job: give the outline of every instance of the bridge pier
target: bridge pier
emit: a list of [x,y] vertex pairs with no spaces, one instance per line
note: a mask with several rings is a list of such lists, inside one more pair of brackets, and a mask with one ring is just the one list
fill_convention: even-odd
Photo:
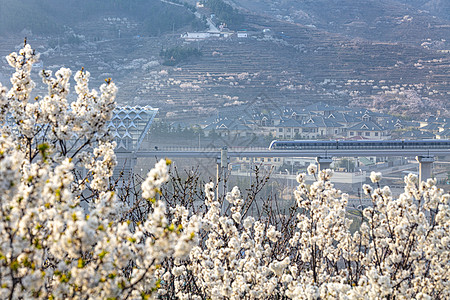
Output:
[[431,178],[432,165],[434,161],[435,161],[434,156],[416,156],[416,159],[419,163],[419,182],[425,181],[430,178]]
[[220,157],[217,157],[216,164],[217,162],[216,183],[216,199],[220,198],[219,197],[219,185],[222,172],[221,167],[221,161]]
[[[221,156],[217,158],[217,179],[216,177],[217,183],[217,200],[221,194],[221,192],[224,196],[226,192],[226,180],[225,180],[227,169],[228,171],[228,152],[227,147],[223,147],[221,150],[220,155]],[[220,185],[220,177],[222,180],[222,185]]]
[[316,160],[318,164],[318,169],[319,173],[322,169],[329,169],[332,162],[333,162],[332,157],[324,157],[318,156],[320,157],[316,157]]

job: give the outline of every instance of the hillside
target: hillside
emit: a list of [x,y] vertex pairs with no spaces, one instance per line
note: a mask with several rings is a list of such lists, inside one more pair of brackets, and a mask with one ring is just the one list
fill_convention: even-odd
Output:
[[[152,0],[68,0],[64,1],[52,0],[42,0],[38,1],[28,0],[19,1],[11,0],[2,0],[0,4],[0,35],[13,35],[22,33],[53,36],[64,34],[72,29],[77,31],[76,33],[82,35],[95,35],[94,31],[99,31],[97,36],[101,36],[107,26],[114,27],[117,35],[119,30],[124,34],[130,34],[144,36],[155,36],[188,26],[190,29],[199,30],[204,28],[204,24],[194,16],[195,6],[178,4],[181,1],[167,2]],[[96,28],[87,26],[101,19],[107,19],[108,21]]]
[[[273,106],[282,107],[288,105],[300,106],[319,101],[331,102],[342,105],[357,105],[407,116],[433,114],[448,114],[450,107],[449,95],[450,53],[443,51],[450,48],[447,41],[439,43],[428,37],[427,26],[412,26],[410,35],[403,36],[398,31],[399,26],[386,23],[378,29],[390,33],[382,40],[350,34],[343,34],[338,27],[333,31],[320,28],[319,23],[315,25],[279,18],[275,13],[254,9],[250,14],[243,0],[232,2],[244,5],[239,11],[245,16],[240,28],[248,30],[249,38],[215,38],[185,44],[179,35],[193,27],[187,23],[178,28],[174,27],[164,33],[163,27],[152,27],[158,31],[157,36],[149,33],[143,34],[144,22],[137,14],[131,13],[134,4],[144,0],[137,0],[131,2],[111,1],[111,6],[76,20],[59,35],[35,34],[30,40],[32,44],[42,55],[43,67],[54,70],[62,66],[70,67],[75,70],[84,67],[91,72],[93,86],[101,84],[106,77],[112,77],[119,87],[118,101],[123,104],[150,105],[161,108],[161,115],[174,119],[196,119],[214,114],[222,107],[233,107],[244,110],[248,105],[269,103]],[[172,49],[197,49],[201,54],[178,61],[172,66],[162,65],[172,57],[161,57],[159,53],[171,53]],[[0,55],[4,56],[20,45],[24,34],[9,32],[0,45]],[[179,9],[189,15],[192,11],[181,4],[156,1],[143,1],[149,4],[164,7],[172,14]],[[444,36],[449,22],[435,18],[440,27],[433,26],[429,31],[437,38]],[[4,83],[11,70],[2,60],[0,66],[0,77]],[[340,23],[344,23],[356,17],[342,9]],[[391,18],[392,9],[383,13],[374,7],[371,12]],[[314,6],[312,1],[300,1],[298,4]],[[364,15],[363,8],[358,6],[354,12]],[[252,4],[259,3],[260,9],[265,7],[263,0]],[[332,18],[325,10],[322,18]],[[296,1],[282,1],[287,6]],[[396,35],[402,36],[401,40],[392,40]],[[62,17],[56,16],[54,22],[60,22]],[[382,1],[384,6],[394,2]],[[365,26],[364,30],[373,30]],[[373,5],[379,2],[371,1]]]
[[397,0],[397,1],[413,7],[417,9],[424,10],[429,12],[432,14],[448,20],[450,20],[450,2],[446,0]]
[[[399,42],[414,45],[419,45],[429,39],[438,44],[437,47],[449,49],[449,27],[447,27],[450,14],[448,1],[433,1],[435,9],[431,12],[422,8],[432,4],[417,0],[404,0],[400,1],[392,0],[307,0],[298,1],[294,0],[273,1],[265,0],[256,1],[246,0],[235,0],[234,2],[242,6],[249,12],[256,12],[268,15],[278,19],[336,33],[353,38],[361,38],[373,41],[394,42]],[[438,16],[433,12],[439,12]],[[442,39],[448,40],[442,43]]]
[[[270,28],[275,36],[269,38],[261,37],[243,40],[239,39],[210,41],[201,43],[202,58],[182,65],[177,68],[168,69],[168,73],[157,74],[147,77],[160,86],[156,89],[149,84],[140,88],[140,99],[148,98],[170,111],[182,114],[182,107],[186,112],[210,110],[225,105],[245,105],[263,94],[265,98],[280,106],[287,105],[300,105],[317,101],[330,101],[344,105],[351,103],[369,106],[380,97],[388,99],[394,97],[396,102],[402,102],[411,94],[423,99],[422,111],[413,113],[422,113],[427,110],[444,112],[449,109],[448,96],[450,92],[448,81],[450,70],[449,55],[420,47],[412,47],[396,43],[384,43],[352,40],[306,27],[251,15],[247,16],[248,25],[254,28]],[[395,111],[401,114],[407,111]]]

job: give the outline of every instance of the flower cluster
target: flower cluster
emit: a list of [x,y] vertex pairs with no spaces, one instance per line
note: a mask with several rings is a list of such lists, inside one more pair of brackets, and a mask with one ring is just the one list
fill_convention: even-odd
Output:
[[[200,299],[206,298],[217,299],[241,299],[245,298],[258,299],[265,299],[274,294],[277,287],[282,281],[283,272],[289,264],[289,258],[277,253],[276,244],[281,234],[271,225],[267,226],[262,221],[257,221],[251,216],[246,217],[242,220],[242,211],[244,202],[239,191],[236,187],[226,195],[226,199],[229,204],[230,216],[221,213],[222,207],[221,203],[214,198],[213,183],[208,183],[205,188],[207,210],[202,217],[202,233],[204,237],[202,243],[191,250],[189,262],[175,262],[175,266],[167,278],[175,282],[176,295],[183,299],[195,298]],[[186,283],[191,275],[198,290],[185,293]]]
[[[377,187],[366,186],[367,195],[372,199],[373,205],[360,211],[347,208],[348,195],[336,189],[330,181],[333,174],[331,170],[318,170],[310,165],[310,173],[317,174],[317,181],[310,186],[305,183],[305,174],[297,175],[299,185],[295,192],[297,207],[296,219],[283,225],[289,228],[280,227],[278,223],[270,224],[269,219],[256,220],[251,216],[246,216],[245,201],[236,187],[224,197],[230,205],[215,199],[213,183],[206,184],[205,191],[207,209],[201,218],[203,222],[200,233],[203,238],[198,245],[192,249],[188,260],[174,260],[171,271],[164,274],[166,282],[174,285],[174,296],[184,299],[281,299],[378,299],[382,298],[417,299],[440,299],[450,297],[448,263],[450,255],[449,231],[450,213],[449,205],[450,195],[435,186],[434,179],[419,184],[415,175],[405,177],[405,192],[395,200],[389,187],[380,187],[381,174],[375,173],[371,176]],[[349,212],[355,214],[362,224],[354,234],[350,230]]]
[[[245,202],[236,187],[224,197],[231,206],[225,209],[224,204],[214,199],[213,184],[207,184],[205,189],[207,210],[203,217],[203,241],[191,251],[190,260],[178,263],[168,280],[175,283],[176,293],[180,298],[203,299],[278,299],[284,297],[291,299],[378,299],[382,298],[417,299],[441,299],[450,297],[448,264],[450,255],[450,195],[437,187],[432,179],[419,183],[415,175],[405,176],[405,192],[395,199],[389,187],[380,187],[381,173],[372,173],[371,180],[378,185],[374,187],[367,185],[365,189],[373,204],[362,211],[347,208],[348,195],[336,189],[330,181],[332,170],[317,170],[310,166],[310,173],[317,174],[318,180],[308,187],[305,183],[305,174],[297,175],[298,187],[294,192],[297,202],[296,220],[284,224],[289,230],[270,223],[241,215]],[[348,217],[351,212],[362,222],[357,232],[350,233],[351,221]]]
[[[44,83],[48,85],[48,94],[31,100],[30,95],[35,85],[31,79],[32,65],[38,57],[26,43],[23,49],[7,57],[9,64],[16,69],[11,81],[14,86],[8,91],[0,85],[0,104],[2,128],[0,136],[0,299],[65,299],[70,298],[109,299],[145,298],[156,295],[161,285],[163,260],[167,257],[182,259],[188,256],[191,249],[197,242],[197,233],[201,225],[196,216],[190,217],[184,213],[182,218],[168,219],[168,210],[162,201],[149,201],[150,209],[142,222],[132,223],[127,218],[127,205],[119,200],[110,180],[116,163],[115,143],[110,140],[106,126],[112,115],[116,86],[109,79],[100,89],[100,94],[87,88],[89,73],[80,70],[75,77],[78,99],[70,104],[67,99],[69,93],[71,70],[63,68],[56,72],[53,78],[51,71],[43,71],[41,75]],[[168,167],[165,160],[151,170],[144,186],[144,197],[148,198],[150,188],[157,192],[168,179]],[[84,205],[82,201],[88,199],[89,205]]]

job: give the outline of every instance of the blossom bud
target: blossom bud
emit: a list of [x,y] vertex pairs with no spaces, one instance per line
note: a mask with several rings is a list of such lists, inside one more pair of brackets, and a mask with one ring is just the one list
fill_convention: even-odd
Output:
[[310,164],[307,169],[308,174],[311,175],[316,174],[317,172],[317,166],[313,164]]
[[372,171],[370,175],[370,178],[373,183],[376,183],[380,181],[382,177],[382,174],[380,172],[376,172]]
[[297,182],[301,184],[302,183],[304,182],[306,174],[305,173],[301,173],[299,174],[298,174],[296,178]]

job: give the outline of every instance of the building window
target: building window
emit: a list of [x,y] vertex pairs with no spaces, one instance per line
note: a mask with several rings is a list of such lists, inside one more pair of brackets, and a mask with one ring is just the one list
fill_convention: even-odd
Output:
[[358,134],[358,136],[362,136],[362,132],[358,132],[357,136]]
[[350,133],[350,136],[354,136],[354,132],[352,130]]
[[295,130],[294,128],[294,133],[299,133],[299,129],[297,127]]
[[283,128],[279,128],[279,132],[283,132]]
[[370,136],[370,132],[365,132],[365,136]]
[[291,128],[287,128],[287,132],[291,132]]
[[375,136],[379,136],[379,133],[377,132],[374,133]]

